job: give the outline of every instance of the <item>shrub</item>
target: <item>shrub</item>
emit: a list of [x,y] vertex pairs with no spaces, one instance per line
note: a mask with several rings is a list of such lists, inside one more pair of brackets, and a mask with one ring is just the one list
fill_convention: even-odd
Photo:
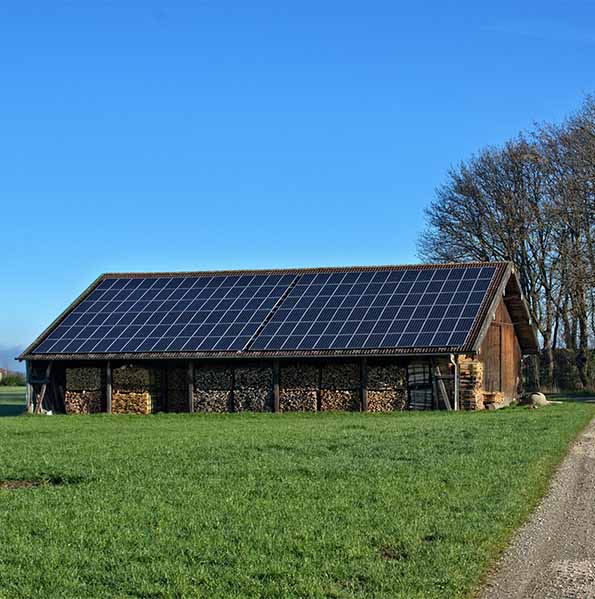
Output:
[[25,375],[19,372],[13,372],[9,371],[5,376],[3,376],[1,382],[0,380],[0,385],[5,386],[23,386],[26,384]]

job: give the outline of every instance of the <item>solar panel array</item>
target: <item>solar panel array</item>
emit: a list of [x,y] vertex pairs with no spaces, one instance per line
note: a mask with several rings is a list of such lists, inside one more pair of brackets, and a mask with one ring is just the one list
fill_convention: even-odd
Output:
[[465,342],[495,271],[494,267],[483,268],[419,269],[371,272],[355,272],[303,275],[252,345],[253,350],[296,350],[427,347],[460,346]]
[[36,349],[35,353],[113,353],[183,351],[239,351],[246,345],[294,279],[291,275],[240,275],[236,276],[216,276],[161,278],[111,278],[103,280],[60,324]]
[[343,272],[280,274],[195,275],[172,277],[107,277],[53,329],[32,352],[41,354],[187,352],[222,351],[341,350],[462,346],[467,338],[496,271],[496,266],[394,269],[390,270],[347,270]]

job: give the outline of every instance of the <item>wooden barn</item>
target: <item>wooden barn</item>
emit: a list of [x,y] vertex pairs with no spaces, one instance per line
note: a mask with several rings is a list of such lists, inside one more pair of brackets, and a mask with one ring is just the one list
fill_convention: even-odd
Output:
[[18,359],[27,361],[28,409],[58,413],[117,413],[263,411],[322,411],[329,410],[386,411],[413,409],[480,409],[507,404],[521,393],[521,357],[538,351],[538,343],[513,265],[505,262],[274,270],[173,273],[122,273],[102,275],[56,319]]

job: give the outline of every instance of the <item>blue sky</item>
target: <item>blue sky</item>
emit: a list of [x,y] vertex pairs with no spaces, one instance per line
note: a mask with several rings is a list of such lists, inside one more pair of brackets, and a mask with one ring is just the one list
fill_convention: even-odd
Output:
[[423,211],[450,167],[485,145],[499,143],[539,120],[558,120],[579,105],[584,94],[595,91],[595,4],[591,2],[466,2],[320,1],[280,2],[176,1],[16,2],[0,2],[0,196],[2,211],[0,278],[0,347],[27,344],[101,272],[124,270],[179,270],[416,262],[415,240],[423,226]]

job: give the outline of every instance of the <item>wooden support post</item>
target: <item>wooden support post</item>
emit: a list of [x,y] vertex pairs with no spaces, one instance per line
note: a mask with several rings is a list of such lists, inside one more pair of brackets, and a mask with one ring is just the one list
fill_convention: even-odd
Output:
[[111,362],[107,360],[106,371],[106,413],[112,413],[112,371]]
[[316,395],[316,411],[322,411],[322,363],[318,363],[318,371]]
[[27,413],[33,413],[33,387],[30,381],[31,375],[31,369],[30,362],[26,360],[26,409]]
[[169,369],[167,365],[161,369],[161,383],[160,387],[161,397],[161,405],[160,407],[161,411],[169,411],[168,385],[168,375]]
[[279,360],[274,360],[273,363],[273,410],[275,413],[280,412],[280,367]]
[[443,401],[445,405],[447,410],[452,410],[452,408],[442,377],[439,366],[436,365],[434,368],[434,375],[436,379],[437,386]]
[[194,403],[193,399],[194,385],[194,362],[189,360],[188,367],[187,375],[188,395],[188,408],[190,413],[194,412]]
[[50,361],[46,369],[45,374],[44,381],[42,385],[40,393],[37,399],[35,410],[35,414],[41,414],[42,406],[48,383],[51,372],[52,366],[52,362]]
[[450,357],[454,367],[454,397],[453,399],[455,412],[460,409],[459,392],[459,380],[460,376],[459,367],[459,359],[458,355],[454,355]]
[[368,412],[368,369],[367,358],[363,357],[360,363],[360,392],[361,412]]
[[438,399],[439,395],[437,382],[437,378],[434,374],[434,370],[435,366],[434,362],[432,360],[432,367],[430,370],[430,377],[432,384],[433,397],[432,398],[432,410],[439,409],[439,404]]

